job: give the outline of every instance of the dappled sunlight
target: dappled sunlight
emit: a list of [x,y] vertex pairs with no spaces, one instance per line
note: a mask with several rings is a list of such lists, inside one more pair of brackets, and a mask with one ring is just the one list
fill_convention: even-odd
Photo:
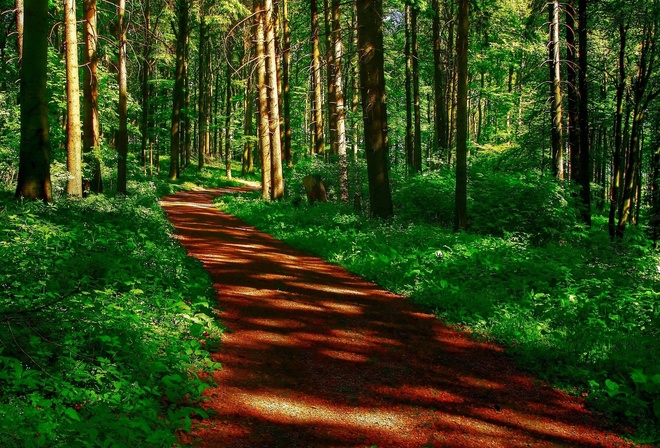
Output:
[[203,262],[218,292],[219,319],[228,329],[213,359],[224,367],[212,375],[218,386],[208,390],[204,406],[215,413],[195,426],[193,437],[200,437],[199,447],[355,447],[359,446],[404,447],[629,446],[626,442],[603,430],[599,422],[585,419],[584,402],[543,386],[520,372],[504,354],[502,348],[486,341],[477,341],[440,323],[433,315],[419,311],[411,303],[320,259],[295,250],[211,206],[211,201],[222,190],[183,192],[163,200],[163,206],[177,229],[177,237],[191,254]]

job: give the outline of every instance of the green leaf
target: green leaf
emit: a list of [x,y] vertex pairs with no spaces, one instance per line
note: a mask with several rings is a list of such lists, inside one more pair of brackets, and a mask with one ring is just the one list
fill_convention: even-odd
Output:
[[78,421],[80,421],[80,418],[76,410],[72,408],[66,408],[65,413],[67,416],[73,420]]

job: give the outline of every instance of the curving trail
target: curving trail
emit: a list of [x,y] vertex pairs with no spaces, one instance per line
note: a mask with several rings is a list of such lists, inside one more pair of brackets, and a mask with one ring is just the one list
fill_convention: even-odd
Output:
[[161,204],[176,227],[177,238],[210,272],[217,292],[222,321],[229,329],[215,358],[224,368],[213,375],[218,385],[208,391],[205,406],[217,414],[197,424],[192,436],[200,447],[323,447],[622,447],[633,446],[604,428],[604,423],[585,410],[583,401],[554,390],[521,373],[498,346],[471,340],[467,335],[445,327],[432,315],[421,313],[407,301],[318,258],[301,253],[213,207],[212,198],[241,190],[239,188],[183,192],[164,198]]

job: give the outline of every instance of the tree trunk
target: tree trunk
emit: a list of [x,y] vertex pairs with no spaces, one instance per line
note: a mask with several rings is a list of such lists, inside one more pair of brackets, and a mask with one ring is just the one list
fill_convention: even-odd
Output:
[[257,23],[255,30],[256,34],[257,82],[259,93],[258,97],[259,111],[259,137],[261,153],[262,187],[262,200],[271,200],[271,142],[269,126],[268,95],[267,76],[266,72],[265,37],[265,12],[260,0],[253,0],[254,9],[254,13]]
[[312,40],[312,74],[313,112],[312,126],[314,141],[313,154],[323,154],[325,147],[324,137],[323,133],[324,127],[322,108],[321,66],[320,60],[319,37],[319,29],[317,0],[310,0]]
[[253,87],[252,77],[249,72],[248,75],[245,89],[244,108],[244,143],[242,161],[242,171],[241,175],[244,177],[249,173],[253,173],[252,158],[252,127],[253,105],[254,100],[252,91]]
[[584,222],[591,227],[591,191],[590,187],[591,177],[591,166],[590,145],[588,112],[587,59],[587,0],[579,0],[578,8],[579,18],[578,32],[579,48],[578,62],[579,68],[579,104],[578,117],[580,130],[579,169],[579,179],[576,180],[581,187],[582,209],[581,215]]
[[621,197],[620,190],[622,183],[623,173],[622,169],[623,147],[623,130],[624,100],[624,94],[626,86],[626,78],[625,61],[627,29],[623,23],[619,23],[619,34],[618,75],[616,98],[616,110],[614,128],[614,144],[613,157],[612,180],[610,199],[610,206],[608,222],[609,233],[611,238],[623,235],[617,235],[617,227],[615,221]]
[[231,65],[232,54],[230,53],[226,55],[227,60],[225,84],[225,91],[226,95],[225,102],[225,123],[224,130],[225,128],[224,140],[225,146],[224,150],[225,168],[225,174],[228,179],[232,179],[232,169],[231,162],[232,164],[231,141],[231,118],[232,106],[231,101],[232,95],[231,76],[232,72]]
[[446,128],[447,118],[446,114],[445,83],[446,74],[444,68],[444,62],[442,59],[442,46],[440,28],[440,11],[439,0],[433,0],[433,9],[435,12],[433,19],[433,45],[434,67],[434,107],[435,111],[434,128],[434,137],[433,150],[440,158],[444,155],[447,149],[446,144],[447,139],[446,134]]
[[344,203],[348,203],[349,199],[349,189],[347,149],[345,118],[345,106],[344,93],[342,83],[342,58],[341,21],[340,0],[332,0],[332,38],[334,49],[333,61],[334,65],[334,85],[336,104],[336,118],[337,128],[336,132],[337,140],[337,151],[339,159],[339,199]]
[[179,176],[179,160],[181,137],[181,117],[184,100],[184,68],[187,31],[188,17],[188,0],[178,0],[177,6],[178,22],[176,53],[175,81],[173,95],[172,119],[171,123],[170,160],[169,179],[176,180]]
[[19,62],[18,65],[20,70],[22,62],[23,48],[24,21],[24,0],[15,0],[15,16],[17,39],[17,53]]
[[67,139],[67,164],[68,178],[66,188],[67,196],[82,197],[82,170],[80,105],[79,86],[76,9],[75,0],[65,0],[64,8],[65,24],[66,60],[66,83],[67,105],[67,125],[66,129]]
[[412,5],[408,1],[405,5],[405,56],[406,60],[405,73],[406,116],[406,125],[405,146],[406,160],[409,170],[414,169],[414,142],[413,119],[412,71],[412,55],[411,44],[413,31],[411,26],[412,20]]
[[207,55],[206,48],[208,44],[208,35],[206,21],[206,16],[208,13],[206,9],[207,2],[203,2],[200,6],[201,11],[200,13],[198,61],[198,90],[200,93],[198,96],[198,121],[200,129],[198,143],[198,169],[204,167],[204,158],[210,149],[207,144],[208,124],[206,101],[210,99],[206,95],[201,93],[206,91],[206,83],[209,82],[206,71],[207,65],[204,60]]
[[469,0],[460,0],[457,22],[457,68],[458,72],[457,85],[456,139],[456,199],[455,230],[459,231],[467,228],[467,150],[468,128],[467,92],[468,82],[468,43],[469,21]]
[[151,77],[152,67],[151,53],[152,47],[150,42],[151,14],[150,6],[152,0],[145,0],[144,9],[144,47],[141,78],[141,99],[142,113],[140,126],[141,128],[141,162],[144,172],[146,172],[149,135],[151,131],[149,124],[151,94],[152,90],[149,83]]
[[576,11],[574,5],[574,0],[568,0],[564,5],[565,11],[566,39],[566,85],[568,101],[567,128],[567,139],[570,164],[569,176],[570,180],[577,183],[580,177],[580,138],[578,122],[579,95],[577,81],[577,74],[576,41],[575,37],[577,32],[575,19],[576,17]]
[[560,9],[559,0],[552,0],[548,5],[550,20],[550,41],[549,45],[550,61],[551,97],[552,147],[552,171],[554,176],[560,179],[564,179],[563,162],[563,140],[561,74],[560,56],[559,35],[560,23],[559,19]]
[[282,92],[284,136],[283,147],[284,158],[288,167],[293,167],[293,160],[291,144],[291,135],[290,88],[290,74],[289,74],[291,62],[291,34],[289,22],[288,0],[283,0],[283,16],[282,20],[283,28],[283,43],[282,66]]
[[334,69],[335,67],[334,60],[334,51],[332,39],[331,22],[331,9],[329,4],[329,0],[324,0],[326,46],[326,59],[325,63],[326,67],[327,97],[327,121],[330,152],[333,156],[338,154],[337,126],[336,96],[334,76],[335,77]]
[[50,153],[48,111],[48,104],[46,95],[48,35],[49,29],[48,0],[31,0],[25,5],[24,18],[23,52],[30,55],[30,64],[23,64],[20,69],[21,121],[19,172],[15,197],[31,200],[40,199],[49,203],[52,199],[52,194],[50,174]]
[[265,0],[265,11],[264,30],[266,41],[266,71],[269,95],[269,115],[271,138],[271,199],[279,200],[283,198],[284,194],[284,184],[282,166],[281,135],[279,109],[277,58],[274,27],[273,0]]
[[412,74],[413,94],[414,116],[414,133],[413,156],[413,166],[416,173],[422,173],[422,156],[421,133],[420,89],[419,82],[419,52],[417,36],[417,26],[418,12],[416,7],[412,7],[411,14],[411,28],[412,34],[411,39],[412,61]]
[[116,147],[118,155],[117,184],[117,193],[122,194],[127,194],[127,162],[128,150],[127,111],[127,44],[126,35],[127,25],[125,22],[125,8],[126,0],[119,0],[118,5],[118,25],[117,30],[119,39],[118,66],[118,84],[119,90],[118,113],[119,126],[116,136]]
[[372,216],[387,219],[393,215],[393,209],[389,179],[387,121],[383,42],[382,17],[382,0],[356,0],[357,6],[358,32],[358,46],[360,66],[360,78],[364,126],[364,137],[369,184],[370,200],[370,208]]

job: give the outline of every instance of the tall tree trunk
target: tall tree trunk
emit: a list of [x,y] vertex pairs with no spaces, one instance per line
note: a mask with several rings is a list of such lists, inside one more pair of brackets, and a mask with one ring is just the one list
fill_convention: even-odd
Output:
[[456,139],[456,198],[455,227],[457,231],[466,229],[468,224],[467,215],[467,150],[468,128],[467,92],[468,82],[468,44],[469,22],[469,0],[459,0],[459,8],[457,22],[458,33],[457,40],[457,68],[458,72],[457,85]]
[[244,177],[249,173],[253,173],[252,156],[252,128],[253,106],[254,101],[253,94],[253,85],[251,73],[248,74],[244,95],[244,141],[242,161],[242,171],[241,175]]
[[352,152],[354,162],[357,162],[359,149],[359,121],[358,117],[360,102],[360,88],[359,84],[360,76],[359,70],[358,43],[358,35],[356,31],[357,25],[357,7],[355,2],[353,2],[353,24],[352,29],[354,34],[353,39],[353,48],[354,58],[352,66],[353,68],[353,96],[352,101],[353,129],[352,128],[353,136]]
[[345,107],[344,92],[342,84],[342,67],[341,65],[343,56],[341,34],[341,19],[340,0],[332,0],[332,38],[334,49],[333,61],[334,65],[334,84],[336,104],[336,118],[337,128],[336,132],[337,140],[337,151],[339,159],[339,200],[347,204],[349,200],[349,189],[347,149],[345,118]]
[[587,0],[578,0],[579,23],[578,28],[579,52],[578,58],[579,72],[579,116],[580,138],[579,161],[580,166],[578,183],[581,187],[582,209],[581,215],[583,220],[587,225],[591,226],[591,191],[590,187],[591,177],[591,162],[588,113],[587,58]]
[[31,0],[24,7],[24,19],[23,52],[30,55],[30,64],[22,64],[20,71],[21,121],[19,172],[15,196],[31,200],[39,199],[49,203],[52,199],[52,192],[50,174],[50,145],[49,138],[48,105],[46,94],[48,34],[49,30],[48,0]]
[[119,0],[118,5],[118,28],[117,26],[119,41],[118,82],[119,90],[118,113],[119,126],[116,136],[116,146],[118,155],[117,186],[117,193],[122,194],[127,194],[127,158],[128,154],[127,105],[127,42],[126,38],[127,24],[125,21],[125,8],[126,0]]
[[152,90],[149,82],[151,78],[152,66],[151,53],[152,49],[150,37],[151,37],[151,0],[145,0],[144,5],[144,48],[142,64],[141,83],[141,99],[142,113],[140,126],[141,128],[141,162],[144,172],[146,172],[149,133],[151,132],[149,125],[151,94]]
[[291,120],[290,103],[291,99],[290,90],[290,74],[289,74],[291,62],[291,34],[289,21],[288,0],[283,0],[283,15],[282,19],[283,29],[283,43],[282,66],[282,94],[284,135],[283,148],[284,158],[288,167],[293,167],[293,160],[291,144]]
[[66,83],[67,105],[67,164],[68,178],[66,188],[67,196],[82,197],[82,166],[80,116],[79,80],[78,71],[78,59],[76,9],[75,0],[65,0],[64,4],[66,55]]
[[186,40],[188,33],[187,29],[188,19],[188,0],[178,0],[177,5],[178,23],[176,53],[175,81],[173,95],[172,119],[171,123],[170,158],[169,178],[173,180],[178,179],[179,175],[179,158],[182,132],[181,127],[181,117],[184,100],[184,71]]
[[336,94],[334,77],[335,77],[334,69],[335,67],[334,60],[334,51],[332,39],[331,22],[331,9],[329,4],[329,0],[324,0],[326,47],[326,64],[327,100],[327,113],[328,137],[331,155],[338,154],[337,128]]
[[382,17],[382,0],[356,0],[358,25],[358,46],[360,66],[360,78],[364,127],[364,139],[369,183],[370,201],[370,208],[372,216],[387,219],[393,215],[393,209],[389,177],[387,121],[383,42]]
[[420,89],[419,82],[419,52],[417,36],[417,26],[418,12],[416,7],[412,7],[411,14],[411,28],[412,34],[411,39],[412,61],[412,74],[413,94],[414,116],[414,133],[413,156],[413,163],[414,169],[417,173],[421,173],[422,169],[422,156],[421,133]]
[[257,23],[255,30],[256,34],[257,82],[259,93],[258,97],[259,111],[259,137],[261,153],[262,185],[262,200],[271,200],[271,141],[269,125],[269,108],[268,90],[266,68],[265,39],[265,12],[260,0],[253,0],[254,9],[254,13]]
[[439,0],[433,0],[433,10],[435,11],[432,28],[433,37],[434,75],[434,107],[435,111],[434,128],[434,140],[433,147],[434,151],[438,156],[442,157],[445,153],[447,149],[446,145],[447,137],[446,125],[447,121],[446,111],[447,109],[445,95],[445,82],[446,74],[444,68],[444,62],[442,58],[442,45],[440,29],[440,12]]
[[19,71],[22,63],[23,48],[24,20],[24,0],[15,0],[15,16],[17,39],[17,52],[19,63]]
[[232,72],[231,65],[232,54],[230,53],[226,55],[227,63],[226,69],[225,88],[226,97],[225,100],[225,123],[224,130],[225,128],[224,140],[225,146],[224,150],[225,168],[225,174],[227,178],[232,179],[232,172],[231,133],[232,94],[231,77]]
[[550,19],[550,42],[549,46],[550,58],[551,100],[552,140],[552,171],[554,176],[560,179],[564,179],[563,160],[563,138],[561,76],[559,36],[560,23],[559,19],[560,13],[560,7],[559,0],[553,0],[548,3]]
[[204,159],[210,148],[207,145],[208,122],[206,102],[209,98],[201,92],[206,92],[206,83],[209,82],[206,71],[207,65],[204,60],[207,55],[206,48],[208,44],[208,28],[206,24],[206,16],[209,12],[206,10],[207,2],[203,0],[200,5],[199,45],[198,58],[198,90],[200,93],[198,96],[198,121],[200,129],[198,144],[198,169],[204,167]]
[[627,28],[621,21],[618,26],[619,32],[618,76],[616,96],[616,108],[614,128],[614,144],[613,157],[612,182],[610,192],[610,207],[608,221],[608,226],[610,237],[614,239],[617,235],[617,227],[615,220],[621,197],[620,190],[622,184],[623,172],[622,168],[623,148],[623,130],[624,100],[624,94],[626,86],[626,76],[625,63]]
[[580,139],[578,115],[579,115],[579,95],[577,81],[576,35],[577,31],[576,26],[576,10],[574,6],[574,0],[569,0],[564,3],[565,13],[566,37],[566,85],[568,101],[567,128],[567,136],[568,150],[570,165],[569,177],[571,181],[578,182],[580,175]]
[[[186,25],[186,31],[184,57],[184,73],[183,71],[184,86],[183,109],[181,115],[181,126],[183,126],[183,146],[180,152],[180,170],[184,169],[190,165],[193,138],[196,133],[198,122],[194,122],[195,130],[193,130],[193,117],[195,112],[191,95],[190,68],[190,44],[189,27]],[[202,93],[199,90],[198,96]]]
[[313,112],[312,127],[314,139],[314,143],[313,154],[323,154],[325,147],[324,137],[323,133],[324,127],[322,108],[321,64],[320,58],[319,39],[319,29],[317,0],[310,0],[311,20],[312,58],[312,72]]
[[273,0],[265,0],[265,13],[264,30],[266,41],[266,71],[269,95],[269,115],[271,138],[271,199],[279,200],[283,198],[284,194],[284,184],[282,166],[281,135],[279,109],[277,57],[274,25]]
[[410,170],[414,169],[414,142],[413,119],[412,70],[412,36],[413,32],[412,27],[412,5],[406,1],[405,8],[405,57],[406,61],[405,72],[406,117],[406,128],[405,145],[406,161]]

